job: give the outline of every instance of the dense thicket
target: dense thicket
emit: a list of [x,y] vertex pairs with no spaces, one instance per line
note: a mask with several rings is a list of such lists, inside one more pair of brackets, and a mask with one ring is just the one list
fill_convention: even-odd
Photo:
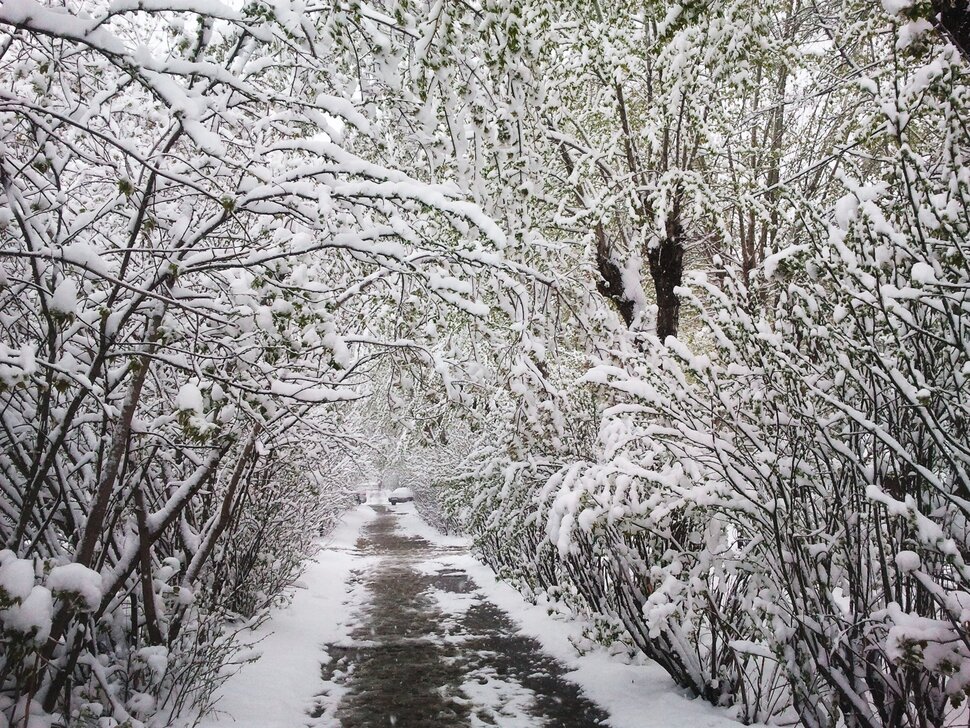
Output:
[[10,724],[167,723],[192,703],[204,707],[219,663],[233,653],[233,632],[277,597],[356,482],[393,470],[416,487],[430,514],[472,532],[487,561],[535,598],[558,600],[586,617],[602,641],[620,641],[658,661],[680,685],[753,721],[829,726],[943,726],[963,709],[970,684],[968,478],[970,138],[966,3],[721,0],[717,3],[397,0],[342,4],[125,2],[45,5],[9,0],[0,8],[0,406],[0,619],[3,623],[0,712]]
[[380,114],[369,95],[355,18],[339,11],[315,12],[254,3],[241,7],[171,3],[48,5],[16,0],[0,9],[0,178],[2,182],[0,268],[0,615],[3,629],[0,674],[0,719],[3,725],[167,724],[188,708],[204,708],[222,664],[232,654],[234,633],[279,596],[366,468],[360,465],[369,438],[343,404],[372,394],[372,371],[386,359],[424,357],[420,338],[434,338],[409,311],[433,320],[478,314],[468,271],[501,270],[504,235],[457,187],[428,184],[395,166]]
[[[557,110],[539,121],[562,160],[543,180],[546,193],[560,192],[559,220],[586,219],[591,255],[601,257],[605,239],[625,283],[618,296],[602,263],[598,285],[631,330],[586,340],[592,364],[557,356],[539,386],[495,398],[508,412],[532,412],[516,428],[492,427],[463,474],[442,484],[455,516],[474,532],[488,561],[534,594],[557,599],[594,618],[604,640],[623,639],[663,665],[678,683],[715,703],[735,705],[741,719],[823,726],[943,726],[964,710],[970,667],[968,648],[967,518],[968,208],[967,58],[932,8],[917,5],[860,3],[833,6],[729,2],[695,8],[616,3],[561,16],[546,32],[551,51],[537,77],[566,72],[579,83],[556,86]],[[638,301],[641,267],[651,274],[655,291]],[[657,323],[637,321],[651,299]],[[664,286],[673,282],[678,302],[670,304]]]

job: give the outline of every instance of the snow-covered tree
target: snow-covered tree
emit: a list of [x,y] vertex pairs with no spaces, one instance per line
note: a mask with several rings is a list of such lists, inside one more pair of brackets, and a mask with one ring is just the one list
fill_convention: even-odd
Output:
[[[603,417],[593,452],[556,452],[551,429],[524,457],[480,448],[464,475],[445,483],[456,514],[478,535],[483,552],[498,570],[620,630],[619,635],[665,667],[679,683],[717,703],[735,703],[745,720],[797,720],[812,726],[944,725],[965,701],[965,457],[964,398],[967,202],[966,59],[937,10],[862,2],[832,7],[774,9],[755,3],[672,9],[658,37],[672,41],[642,54],[645,69],[680,63],[670,85],[697,82],[705,95],[672,107],[660,84],[655,107],[645,93],[636,115],[658,130],[629,140],[643,150],[672,133],[683,112],[693,157],[675,169],[679,185],[692,178],[697,205],[684,228],[711,235],[710,260],[676,294],[691,305],[685,341],[647,337],[641,346],[613,345],[584,379],[593,388],[569,393],[564,411]],[[662,176],[632,185],[623,163],[625,133],[613,133],[614,153],[590,152],[588,166],[614,189],[613,196],[663,195]],[[560,106],[601,114],[612,106],[601,101]],[[594,53],[563,53],[561,63],[583,65]],[[621,37],[630,26],[614,18],[602,31]],[[586,222],[593,236],[602,216]]]
[[340,492],[320,492],[340,471],[314,477],[328,450],[348,440],[339,404],[368,395],[371,362],[412,345],[404,340],[416,324],[404,309],[424,307],[422,315],[482,316],[486,309],[467,280],[470,269],[501,269],[505,234],[456,186],[430,183],[379,160],[390,142],[366,92],[367,75],[346,61],[347,21],[340,13],[312,12],[282,4],[200,5],[153,3],[50,6],[17,0],[0,9],[4,86],[0,100],[2,256],[0,528],[5,544],[0,592],[5,643],[1,710],[14,723],[33,713],[63,720],[166,721],[188,703],[204,703],[220,657],[230,648],[222,630],[225,618],[256,616],[292,577],[318,528],[340,502]]

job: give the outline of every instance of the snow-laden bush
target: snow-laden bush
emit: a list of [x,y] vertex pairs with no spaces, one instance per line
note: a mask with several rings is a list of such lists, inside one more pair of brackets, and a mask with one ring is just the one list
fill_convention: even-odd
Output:
[[318,13],[284,3],[43,3],[13,0],[0,6],[0,366],[0,539],[16,560],[0,598],[0,722],[76,721],[168,725],[194,700],[202,706],[232,648],[232,634],[247,618],[258,617],[293,577],[312,540],[344,504],[350,484],[327,454],[355,444],[341,417],[340,404],[366,396],[368,367],[413,335],[408,316],[479,315],[483,308],[462,276],[500,266],[505,236],[457,186],[425,183],[390,164],[389,139],[373,103],[367,44],[356,35],[357,8]]
[[716,703],[734,704],[745,721],[799,721],[808,726],[941,726],[965,709],[970,677],[968,620],[968,377],[970,373],[970,250],[970,157],[968,66],[959,49],[913,12],[859,7],[833,32],[830,49],[854,69],[852,86],[842,89],[854,113],[845,128],[855,156],[837,150],[808,169],[833,167],[828,183],[802,184],[804,175],[770,185],[775,217],[786,227],[760,266],[747,270],[715,258],[716,275],[695,275],[680,293],[694,327],[690,341],[647,339],[642,353],[610,352],[584,378],[607,406],[592,457],[576,449],[571,459],[539,444],[524,454],[494,446],[465,477],[447,486],[455,507],[498,572],[572,605],[576,611],[621,622],[631,643],[666,668],[677,682]]

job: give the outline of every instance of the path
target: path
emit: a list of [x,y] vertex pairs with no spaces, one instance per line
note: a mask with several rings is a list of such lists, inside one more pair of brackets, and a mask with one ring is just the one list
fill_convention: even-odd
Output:
[[[370,598],[359,614],[362,623],[351,633],[351,643],[327,645],[330,660],[322,669],[326,684],[347,689],[332,714],[343,728],[405,724],[416,727],[485,725],[586,727],[605,725],[606,713],[582,696],[576,685],[563,679],[567,669],[542,651],[538,641],[520,634],[508,615],[486,599],[467,571],[448,562],[464,548],[435,545],[420,536],[404,534],[396,528],[398,516],[392,509],[377,506],[378,517],[364,528],[356,547],[362,552],[379,557],[378,565],[365,579]],[[313,717],[325,716],[334,702],[330,691],[323,691]]]
[[218,715],[204,719],[202,728],[445,728],[499,726],[505,728],[581,728],[610,725],[619,728],[689,725],[693,728],[738,728],[723,712],[680,696],[655,666],[625,665],[600,652],[579,658],[569,642],[579,636],[576,626],[552,619],[543,609],[529,605],[470,556],[466,540],[443,537],[422,522],[410,505],[392,507],[362,506],[353,513],[309,567],[291,606],[274,617],[262,645],[263,658],[226,682]]

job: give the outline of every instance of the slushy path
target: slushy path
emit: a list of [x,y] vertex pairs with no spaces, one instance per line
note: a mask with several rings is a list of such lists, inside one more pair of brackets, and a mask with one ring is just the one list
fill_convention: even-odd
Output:
[[358,507],[327,540],[315,560],[310,563],[291,605],[277,613],[258,633],[262,658],[227,681],[215,715],[204,719],[203,728],[372,728],[388,727],[407,728],[500,726],[510,728],[659,727],[738,728],[725,712],[678,695],[668,678],[654,665],[627,665],[600,651],[580,658],[570,642],[582,638],[577,624],[550,617],[547,609],[526,604],[510,587],[496,582],[490,571],[470,556],[467,540],[443,536],[430,528],[409,505]]
[[[363,579],[370,600],[360,610],[360,625],[351,632],[350,641],[326,646],[330,659],[322,669],[324,681],[338,689],[322,691],[315,717],[332,716],[330,723],[347,728],[405,725],[420,728],[439,726],[558,726],[576,728],[605,725],[606,713],[586,699],[575,684],[562,678],[568,669],[544,653],[536,640],[520,634],[508,615],[489,601],[466,571],[449,563],[449,557],[465,552],[462,547],[434,545],[424,538],[397,529],[398,516],[393,509],[376,506],[377,518],[365,527],[356,545],[361,552],[379,557],[376,565]],[[343,695],[338,703],[331,695]]]

